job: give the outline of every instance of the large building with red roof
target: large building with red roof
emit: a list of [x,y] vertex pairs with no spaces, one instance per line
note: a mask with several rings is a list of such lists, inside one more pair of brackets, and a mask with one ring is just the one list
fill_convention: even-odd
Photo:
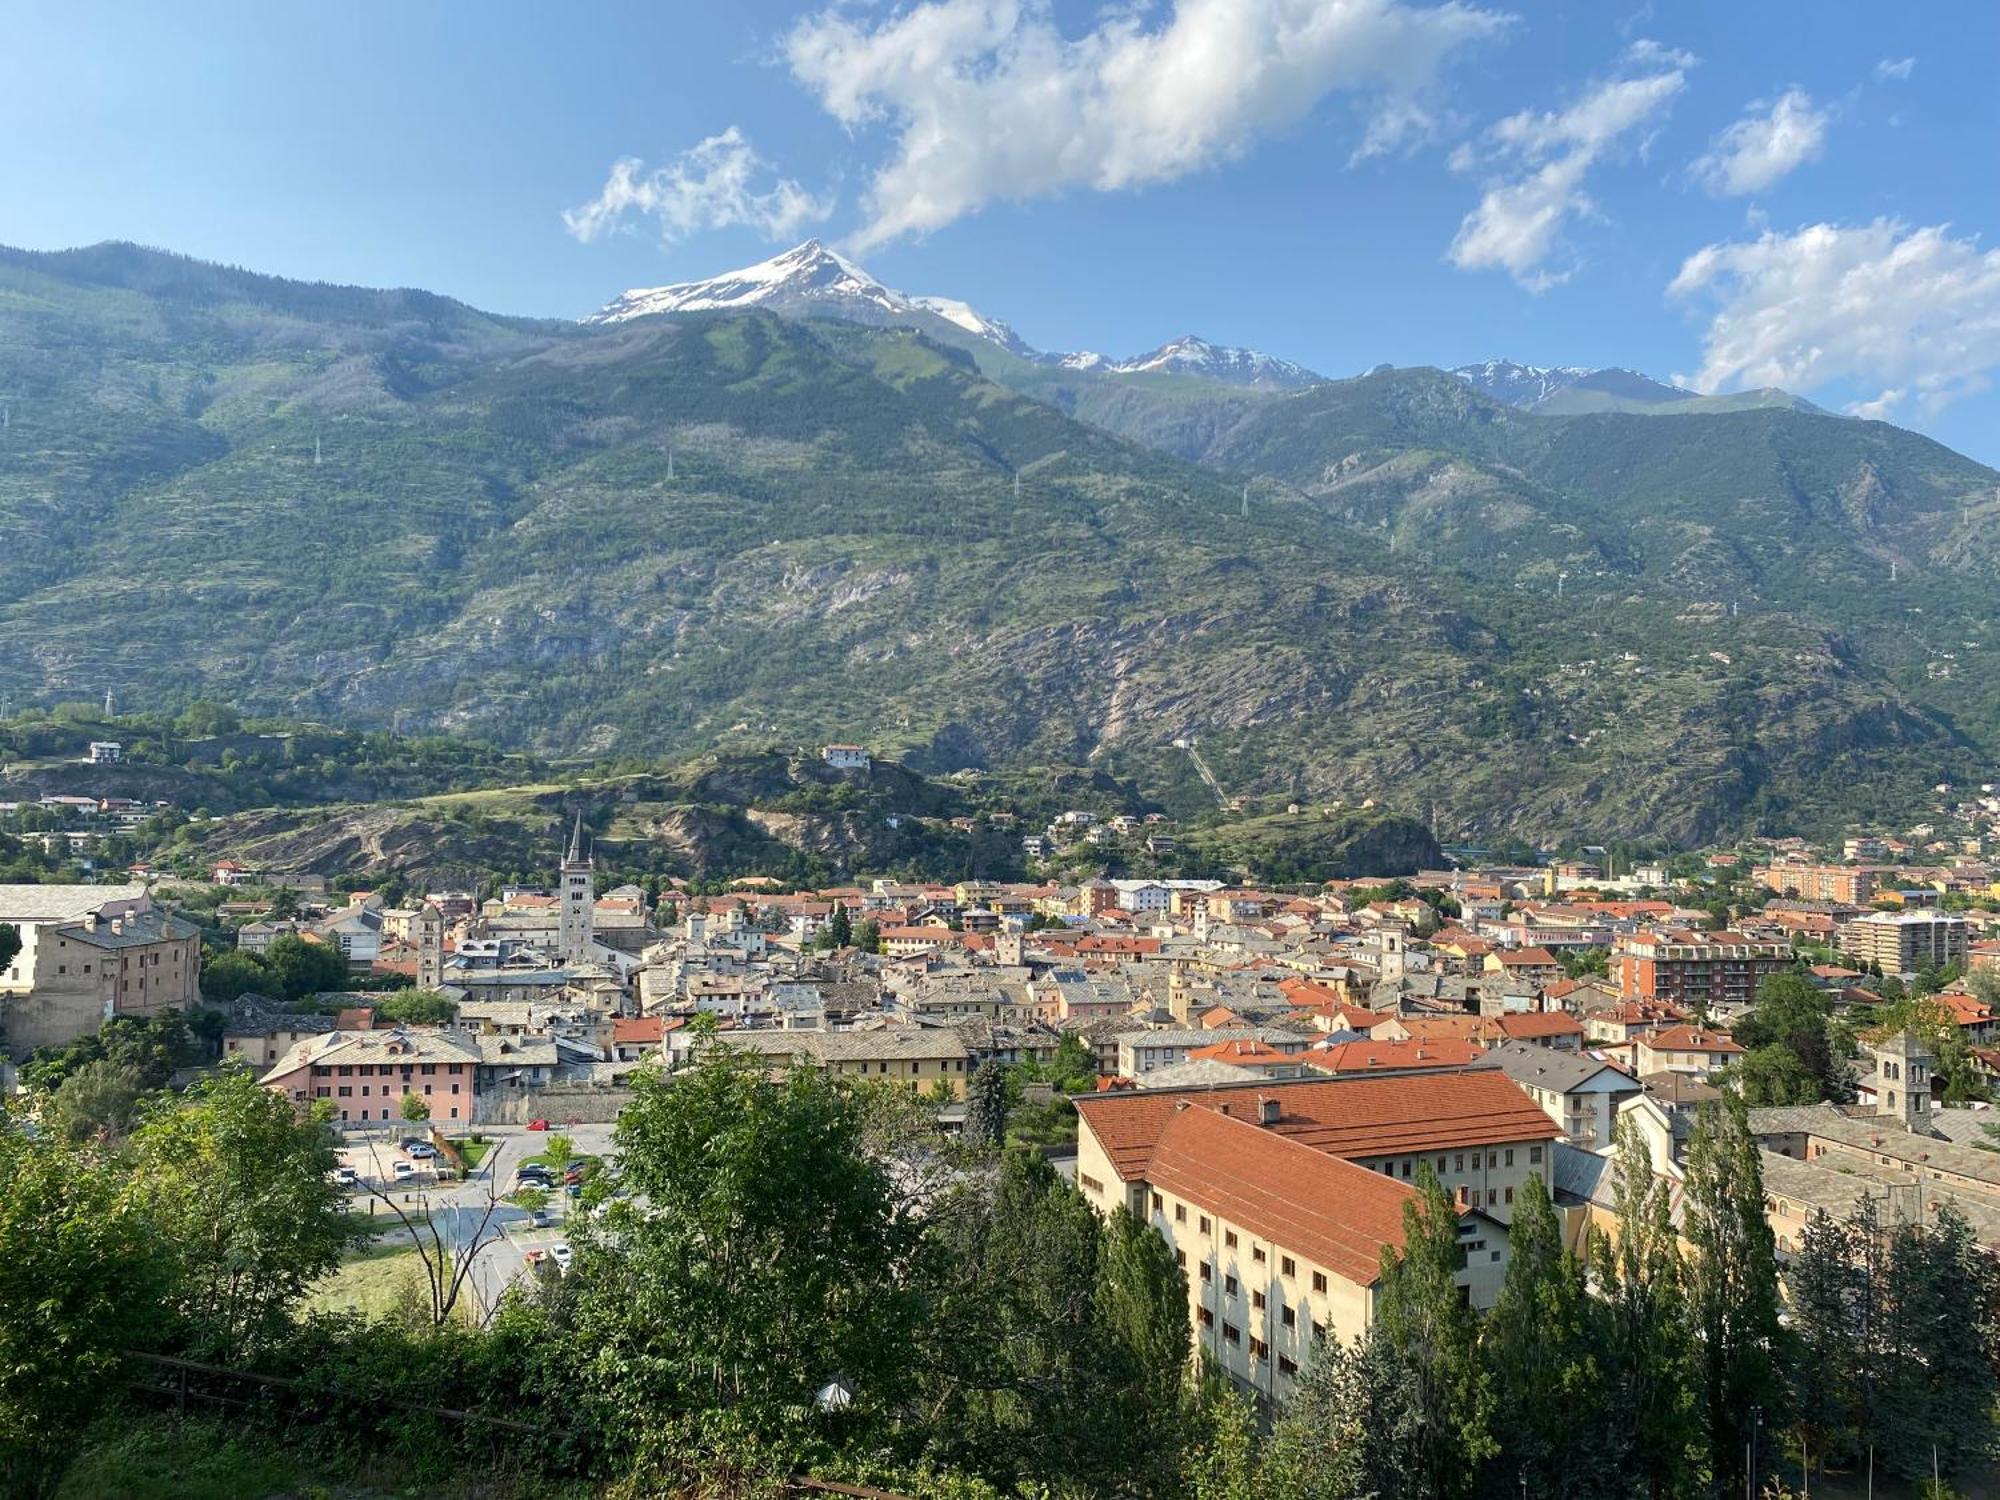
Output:
[[1101,1213],[1126,1207],[1164,1236],[1186,1272],[1196,1349],[1267,1403],[1287,1396],[1318,1335],[1349,1341],[1366,1330],[1374,1317],[1383,1252],[1402,1247],[1405,1204],[1414,1201],[1422,1167],[1428,1167],[1458,1202],[1466,1264],[1459,1283],[1475,1306],[1491,1306],[1505,1273],[1508,1228],[1516,1195],[1530,1176],[1549,1183],[1558,1127],[1502,1072],[1483,1070],[1279,1081],[1191,1090],[1144,1090],[1079,1097],[1078,1187]]

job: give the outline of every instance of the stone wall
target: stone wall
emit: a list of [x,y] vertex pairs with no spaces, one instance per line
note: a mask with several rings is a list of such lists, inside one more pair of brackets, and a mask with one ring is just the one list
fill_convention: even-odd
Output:
[[541,1117],[556,1127],[574,1121],[582,1123],[612,1123],[635,1096],[629,1088],[594,1085],[552,1085],[541,1089],[509,1094],[481,1104],[476,1116],[478,1123],[522,1125]]

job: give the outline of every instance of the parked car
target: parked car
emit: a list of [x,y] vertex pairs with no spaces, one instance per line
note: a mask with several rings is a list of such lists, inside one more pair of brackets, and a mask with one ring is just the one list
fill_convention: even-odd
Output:
[[403,1138],[399,1143],[400,1148],[414,1155],[418,1147],[429,1145],[423,1137],[412,1136]]
[[413,1159],[422,1160],[434,1159],[439,1154],[434,1146],[426,1142],[420,1142],[406,1147],[407,1154]]
[[359,1184],[359,1176],[355,1169],[351,1166],[343,1164],[337,1167],[333,1175],[335,1183],[343,1187],[353,1187]]
[[580,1198],[582,1191],[582,1182],[575,1180],[566,1182],[565,1189],[567,1196],[573,1199]]
[[530,1164],[522,1167],[517,1171],[516,1177],[517,1183],[531,1182],[544,1187],[550,1186],[550,1176],[547,1170],[539,1165]]
[[550,1247],[549,1252],[550,1259],[557,1265],[560,1270],[567,1272],[571,1264],[572,1254],[570,1246],[565,1242],[559,1242]]
[[530,1131],[547,1132],[550,1128],[549,1120],[543,1118],[538,1118],[530,1121],[525,1128]]
[[542,1229],[551,1227],[556,1219],[545,1209],[538,1209],[533,1211],[530,1217],[530,1223],[533,1228]]
[[533,1267],[547,1258],[548,1252],[541,1248],[533,1248],[524,1252],[523,1258],[526,1265]]
[[392,1164],[392,1176],[397,1180],[406,1180],[414,1178],[417,1170],[415,1164],[409,1161],[399,1160]]

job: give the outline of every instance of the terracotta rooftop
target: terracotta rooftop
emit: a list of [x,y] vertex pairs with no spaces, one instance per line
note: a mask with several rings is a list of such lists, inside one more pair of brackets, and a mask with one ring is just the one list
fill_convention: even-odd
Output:
[[1411,1039],[1407,1041],[1359,1040],[1313,1050],[1300,1056],[1302,1062],[1331,1073],[1349,1073],[1421,1068],[1463,1068],[1484,1058],[1483,1049],[1468,1042],[1448,1038],[1440,1040]]
[[[1190,1107],[1173,1112],[1164,1125],[1148,1177],[1153,1186],[1189,1201],[1259,1237],[1364,1287],[1377,1280],[1383,1247],[1402,1248],[1404,1205],[1418,1196],[1409,1185],[1325,1155],[1297,1141],[1215,1110]],[[1117,1100],[1122,1096],[1098,1095],[1097,1100]]]
[[1078,1098],[1074,1105],[1124,1181],[1143,1177],[1162,1130],[1182,1102],[1255,1123],[1260,1098],[1276,1101],[1280,1116],[1268,1132],[1292,1139],[1321,1152],[1346,1158],[1437,1151],[1469,1146],[1554,1139],[1558,1128],[1513,1082],[1497,1071],[1437,1072],[1390,1076],[1349,1076],[1184,1090],[1166,1089]]

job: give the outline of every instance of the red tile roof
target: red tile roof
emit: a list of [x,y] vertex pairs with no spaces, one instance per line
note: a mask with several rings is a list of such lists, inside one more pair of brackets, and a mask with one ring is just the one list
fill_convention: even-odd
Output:
[[1173,1113],[1163,1127],[1147,1178],[1154,1187],[1184,1199],[1253,1234],[1364,1287],[1376,1282],[1384,1246],[1403,1247],[1403,1206],[1417,1197],[1411,1186],[1326,1155],[1292,1139],[1211,1109],[1189,1107]]
[[1359,1040],[1313,1050],[1300,1055],[1299,1061],[1331,1073],[1348,1073],[1423,1068],[1462,1068],[1483,1058],[1485,1050],[1468,1042],[1448,1038],[1441,1040]]
[[612,1038],[614,1045],[639,1045],[660,1043],[664,1034],[663,1020],[659,1017],[619,1017],[612,1020]]
[[1580,1038],[1584,1028],[1577,1018],[1563,1011],[1505,1014],[1490,1019],[1488,1029],[1509,1040],[1529,1040],[1568,1036]]
[[1478,1144],[1550,1140],[1559,1134],[1554,1124],[1511,1080],[1498,1071],[1440,1072],[1395,1076],[1350,1076],[1183,1090],[1147,1090],[1128,1095],[1083,1097],[1074,1101],[1080,1115],[1124,1181],[1142,1177],[1161,1132],[1181,1101],[1255,1122],[1260,1097],[1277,1101],[1281,1119],[1270,1129],[1325,1153],[1348,1158],[1453,1149]]
[[1229,1064],[1254,1066],[1290,1062],[1290,1055],[1255,1040],[1235,1039],[1192,1049],[1187,1055],[1189,1061],[1217,1061]]

